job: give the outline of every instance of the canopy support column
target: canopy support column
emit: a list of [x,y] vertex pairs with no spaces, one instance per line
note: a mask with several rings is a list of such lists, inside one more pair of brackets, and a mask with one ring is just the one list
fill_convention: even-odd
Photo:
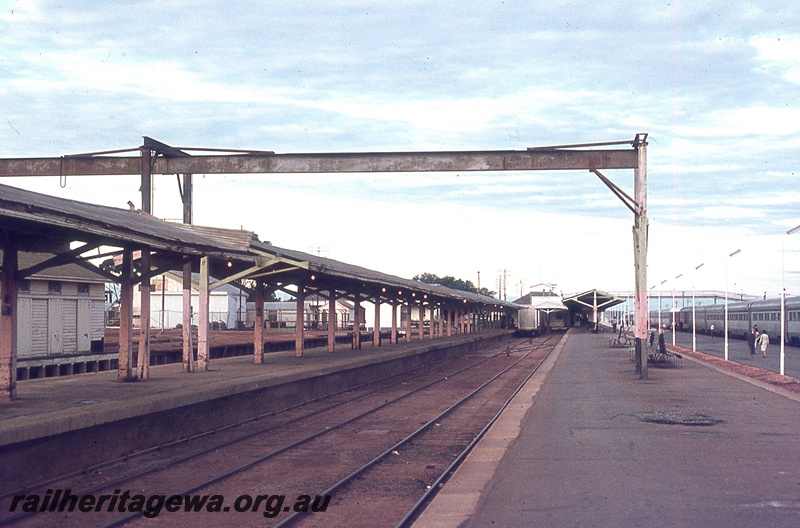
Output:
[[397,316],[398,306],[397,301],[393,301],[391,305],[392,312],[391,333],[390,344],[398,344],[398,337]]
[[264,286],[263,278],[259,277],[255,279],[255,303],[254,326],[254,364],[263,364],[264,348]]
[[412,306],[410,302],[406,305],[406,329],[405,342],[411,342],[412,337],[411,335],[412,331],[412,327],[411,323],[412,319]]
[[118,366],[118,381],[131,381],[135,379],[133,372],[132,337],[133,286],[132,273],[132,250],[126,247],[123,251],[122,274],[120,288],[120,320]]
[[202,256],[200,263],[199,294],[198,309],[199,313],[198,324],[198,344],[197,367],[200,370],[208,370],[209,354],[209,312],[210,308],[209,303],[210,298],[209,281],[209,256]]
[[329,292],[328,307],[328,315],[327,338],[328,352],[333,353],[335,350],[335,339],[336,317],[336,301],[335,292],[333,289]]
[[304,350],[304,336],[305,302],[305,288],[303,284],[297,284],[296,309],[295,334],[295,357],[302,357]]
[[149,378],[150,346],[150,326],[151,304],[151,293],[150,278],[151,278],[150,265],[151,259],[149,247],[142,250],[141,263],[142,274],[140,284],[140,326],[137,363],[138,369],[138,379],[143,380]]
[[192,306],[191,302],[192,292],[192,267],[191,262],[183,265],[182,276],[182,291],[183,299],[182,322],[183,352],[183,371],[188,373],[195,372],[194,349],[192,327]]
[[381,334],[380,311],[380,296],[379,294],[375,296],[374,315],[374,320],[373,343],[374,347],[381,347]]
[[17,339],[18,282],[17,278],[18,266],[18,252],[15,234],[7,234],[3,247],[2,273],[0,275],[0,291],[2,298],[0,317],[0,402],[10,402],[16,399]]

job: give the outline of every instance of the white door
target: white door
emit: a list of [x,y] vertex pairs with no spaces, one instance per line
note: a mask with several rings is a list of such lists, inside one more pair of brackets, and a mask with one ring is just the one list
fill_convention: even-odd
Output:
[[32,356],[32,301],[30,298],[18,297],[17,316],[17,348],[18,358],[24,358]]
[[91,345],[91,301],[88,299],[83,299],[78,301],[77,306],[77,352],[81,353],[90,351]]
[[62,299],[49,299],[48,304],[48,332],[49,340],[48,351],[49,355],[57,355],[62,353],[63,324],[62,311]]

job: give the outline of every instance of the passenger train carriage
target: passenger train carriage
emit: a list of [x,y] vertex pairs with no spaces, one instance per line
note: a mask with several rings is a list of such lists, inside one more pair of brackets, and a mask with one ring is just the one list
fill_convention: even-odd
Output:
[[[781,334],[780,314],[782,301],[778,298],[745,302],[737,301],[728,303],[728,326],[729,336],[744,339],[753,326],[757,326],[760,331],[766,331],[772,342],[779,342]],[[724,304],[695,306],[695,320],[698,333],[711,334],[712,324],[714,336],[723,336],[725,326]],[[800,347],[800,296],[786,298],[785,304],[786,322],[786,342]],[[692,331],[692,307],[683,307],[676,315],[676,326],[679,331]],[[672,313],[661,311],[662,323],[669,327],[672,320]],[[650,311],[650,321],[656,326],[658,319],[658,312]]]

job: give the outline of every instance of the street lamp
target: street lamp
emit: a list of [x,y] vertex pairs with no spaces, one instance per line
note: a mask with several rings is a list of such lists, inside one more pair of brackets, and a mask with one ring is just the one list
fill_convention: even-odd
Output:
[[[675,294],[675,284],[673,284],[672,293],[672,321],[673,325],[672,340],[672,345],[676,347],[676,327],[677,329],[675,318],[676,311]],[[676,281],[683,275],[679,273],[675,278]]]
[[692,350],[696,352],[696,321],[695,298],[695,285],[696,273],[705,263],[701,263],[694,268],[692,279]]
[[661,323],[662,325],[661,318],[661,303],[661,298],[662,294],[663,286],[667,281],[666,279],[661,281],[659,290],[658,295],[658,316],[659,330],[661,327]]
[[[725,318],[724,325],[724,356],[726,362],[729,358],[728,331],[728,260],[726,260],[725,275],[725,295],[724,318]],[[742,251],[738,249],[728,255],[730,259]]]
[[[784,376],[785,368],[785,342],[786,324],[785,315],[785,299],[786,295],[785,280],[785,250],[784,237],[781,237],[782,245],[782,284],[781,307],[781,312],[780,316],[781,328],[780,359],[780,374]],[[800,231],[800,225],[788,230],[785,234],[788,236]]]

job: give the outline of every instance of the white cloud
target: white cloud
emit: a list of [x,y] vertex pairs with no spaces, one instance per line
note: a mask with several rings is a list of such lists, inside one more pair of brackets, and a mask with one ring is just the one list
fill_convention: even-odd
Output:
[[800,84],[800,34],[791,33],[785,34],[756,35],[751,37],[748,43],[755,48],[758,54],[758,59],[766,70],[774,73],[795,84]]

